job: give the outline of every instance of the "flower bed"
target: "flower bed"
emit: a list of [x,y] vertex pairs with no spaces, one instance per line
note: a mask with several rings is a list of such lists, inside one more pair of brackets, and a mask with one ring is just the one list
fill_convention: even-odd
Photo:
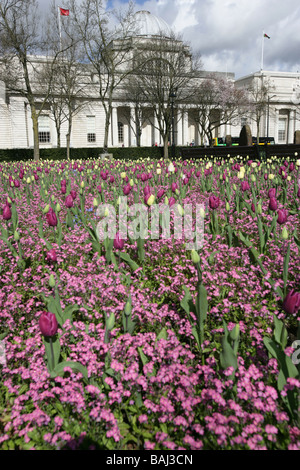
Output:
[[[0,199],[2,209],[0,251],[0,346],[0,449],[84,449],[135,450],[300,449],[299,410],[299,375],[300,247],[300,161],[279,163],[275,158],[263,163],[249,161],[243,164],[238,158],[227,162],[199,161],[153,162],[146,160],[135,162],[88,160],[84,162],[19,162],[1,164]],[[121,205],[126,214],[126,226],[137,227],[138,214],[129,210],[140,204],[149,220],[155,205],[170,210],[170,237],[163,236],[166,220],[161,215],[153,232],[150,222],[145,230],[146,239],[132,235],[122,237],[119,231],[109,238],[101,239],[98,224],[120,222]],[[176,223],[185,217],[189,208],[193,208],[191,226],[194,231],[201,217],[205,229],[201,245],[187,248],[192,236],[175,236]]]

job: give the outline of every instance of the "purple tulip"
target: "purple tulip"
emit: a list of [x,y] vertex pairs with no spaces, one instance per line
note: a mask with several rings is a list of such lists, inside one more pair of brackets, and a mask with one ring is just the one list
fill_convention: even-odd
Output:
[[146,195],[151,193],[151,189],[149,185],[146,185],[144,188],[143,193],[144,191],[144,196],[146,196]]
[[57,257],[55,249],[51,249],[51,250],[47,252],[46,256],[46,260],[51,263],[51,262],[53,263],[57,262]]
[[241,190],[244,191],[249,190],[250,188],[249,183],[247,181],[243,181],[241,184]]
[[70,194],[74,201],[76,198],[77,194],[75,190],[72,190],[71,189]]
[[102,192],[102,188],[101,185],[99,185],[98,184],[97,189],[100,194]]
[[71,208],[75,205],[74,204],[73,198],[70,193],[66,198],[65,200],[65,204],[67,208]]
[[299,197],[300,199],[300,187],[298,188],[297,197]]
[[169,200],[168,204],[169,202],[169,207],[172,207],[176,202],[175,198],[174,197],[170,197]]
[[188,184],[189,180],[190,179],[186,176],[183,180],[183,184],[186,185]]
[[55,314],[50,312],[42,312],[42,313],[39,319],[39,324],[40,330],[43,336],[47,337],[51,337],[55,335],[57,333],[58,327],[58,323]]
[[267,180],[268,178],[268,174],[264,174],[264,179]]
[[218,208],[220,203],[220,199],[217,197],[213,195],[209,197],[209,207],[214,210]]
[[271,198],[276,198],[276,189],[274,188],[270,188],[268,192],[268,197]]
[[53,209],[51,207],[46,215],[47,221],[49,225],[50,226],[54,227],[57,226],[57,222],[58,223],[56,215]]
[[17,189],[18,188],[20,187],[20,183],[19,180],[14,180],[14,185]]
[[115,249],[120,250],[122,250],[124,246],[124,242],[125,243],[123,239],[121,238],[120,237],[119,232],[117,232],[116,236],[113,243]]
[[11,219],[12,215],[12,213],[9,205],[8,204],[7,202],[3,210],[3,219],[8,221],[9,220]]
[[176,182],[173,182],[171,185],[172,192],[175,193],[176,191],[177,188],[178,190],[178,186]]
[[61,189],[62,194],[66,194],[66,187],[67,186],[63,185],[62,184]]
[[164,193],[164,189],[160,189],[157,193],[157,198],[159,198],[163,197]]
[[276,211],[278,206],[277,207],[277,202],[275,198],[273,197],[271,197],[269,201],[269,209],[272,211]]
[[295,292],[293,288],[287,295],[284,300],[282,306],[285,312],[289,314],[296,314],[300,306],[300,294],[299,292]]
[[125,185],[127,186],[124,186],[123,190],[123,194],[126,196],[130,193],[131,189],[131,186],[129,185]]
[[288,211],[284,209],[279,209],[277,213],[278,213],[278,216],[277,221],[280,225],[284,224],[287,220],[288,216]]
[[251,205],[251,208],[252,212],[255,212],[255,206],[253,202]]
[[292,172],[295,168],[295,166],[293,162],[292,161],[289,167],[289,172]]

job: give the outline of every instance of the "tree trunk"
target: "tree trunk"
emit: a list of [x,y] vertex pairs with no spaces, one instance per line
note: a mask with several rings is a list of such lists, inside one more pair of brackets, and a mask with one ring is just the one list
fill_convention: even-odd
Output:
[[61,134],[60,129],[57,129],[57,148],[60,148],[61,146]]
[[107,152],[108,148],[108,138],[110,123],[110,119],[112,108],[111,104],[110,106],[109,104],[108,109],[105,109],[105,125],[104,142],[103,147],[104,153]]
[[72,123],[72,116],[70,113],[69,115],[68,131],[67,138],[67,160],[70,160],[70,141],[71,137]]
[[260,134],[260,129],[259,131],[260,125],[260,119],[258,119],[257,122],[257,145],[259,144]]
[[137,107],[136,106],[135,111],[136,133],[136,139],[137,147],[140,147],[141,145],[141,128],[139,116],[139,112]]
[[167,161],[169,154],[169,146],[168,135],[165,135],[163,141],[164,139],[164,159],[166,159]]
[[40,154],[39,149],[39,141],[38,124],[38,120],[35,108],[34,106],[31,106],[31,113],[33,130],[34,146],[34,159],[35,161],[39,161]]

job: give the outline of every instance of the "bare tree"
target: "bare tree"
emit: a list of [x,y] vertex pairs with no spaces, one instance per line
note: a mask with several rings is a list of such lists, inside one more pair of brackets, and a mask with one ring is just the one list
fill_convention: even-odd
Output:
[[[86,66],[83,62],[81,55],[80,43],[76,38],[72,29],[71,22],[67,21],[63,23],[62,28],[59,28],[56,13],[55,2],[53,2],[51,11],[53,12],[52,17],[49,23],[50,29],[48,37],[53,50],[53,55],[60,54],[52,70],[52,80],[47,101],[50,107],[57,131],[57,146],[61,147],[61,127],[64,122],[68,122],[67,145],[67,158],[70,159],[70,141],[74,116],[84,107],[88,104],[88,87],[90,83],[90,79],[87,75],[86,70]],[[40,74],[40,78],[41,84],[46,81],[49,74],[49,69],[53,64],[45,64]],[[63,35],[60,33],[63,28]]]
[[[40,27],[38,5],[37,0],[1,0],[0,7],[0,78],[5,84],[7,91],[25,97],[30,106],[33,130],[34,142],[34,159],[39,160],[39,151],[38,118],[47,100],[52,79],[51,66],[47,81],[38,96],[36,88],[36,83],[39,65],[36,55],[41,53],[46,50],[46,43],[43,41]],[[56,57],[51,58],[51,64],[54,64]]]
[[[104,151],[107,151],[108,143],[108,138],[112,109],[112,104],[115,91],[132,69],[131,51],[131,34],[133,30],[133,4],[130,2],[126,11],[122,13],[118,13],[106,10],[103,0],[82,0],[80,4],[75,0],[69,0],[70,7],[74,21],[74,30],[82,43],[87,62],[89,64],[95,88],[102,104],[105,114]],[[119,21],[116,27],[113,22],[116,19]]]
[[251,119],[256,123],[257,133],[257,144],[259,144],[260,134],[260,127],[263,116],[266,114],[270,93],[275,90],[274,89],[269,80],[263,80],[263,75],[257,80],[247,87],[248,98],[249,102],[249,112]]
[[129,75],[124,81],[122,90],[120,90],[120,98],[131,107],[133,108],[133,113],[128,113],[128,107],[123,108],[119,108],[120,118],[127,122],[136,139],[136,143],[137,147],[141,147],[141,139],[143,126],[151,119],[150,114],[153,118],[154,112],[155,111],[148,108],[145,108],[145,104],[143,100],[143,95],[140,81],[136,75]]
[[199,84],[195,86],[193,105],[191,112],[201,137],[201,143],[202,145],[206,136],[210,142],[211,141],[214,129],[226,124],[234,124],[236,120],[240,115],[242,109],[245,105],[246,99],[246,93],[242,90],[235,87],[233,83],[225,78],[212,74],[201,80]]
[[140,45],[141,50],[138,54],[139,70],[136,75],[141,93],[141,97],[145,105],[154,109],[157,125],[155,126],[159,131],[164,144],[164,158],[168,158],[168,150],[169,140],[172,124],[172,101],[176,95],[176,104],[187,102],[193,94],[193,79],[195,78],[200,67],[200,61],[193,62],[188,46],[173,34],[172,37],[166,38],[163,32],[151,41],[151,49],[147,46],[143,49],[143,44]]

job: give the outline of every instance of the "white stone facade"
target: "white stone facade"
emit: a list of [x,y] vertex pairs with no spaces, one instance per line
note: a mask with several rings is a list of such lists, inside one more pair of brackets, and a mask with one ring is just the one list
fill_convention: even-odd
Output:
[[[237,88],[245,88],[252,84],[268,81],[270,86],[269,101],[261,121],[259,133],[261,137],[274,137],[276,143],[293,143],[295,130],[300,129],[300,112],[300,73],[273,72],[261,71],[234,81]],[[0,82],[0,148],[33,148],[33,131],[29,105],[23,97],[7,93],[4,84]],[[71,137],[71,147],[103,147],[104,135],[105,112],[95,92],[91,92],[90,101],[74,116]],[[136,147],[137,140],[133,127],[135,109],[133,103],[123,101],[119,99],[113,100],[108,142],[108,147]],[[175,145],[184,146],[192,144],[201,145],[200,134],[188,108],[177,107],[175,102],[174,110],[175,118]],[[170,30],[166,23],[148,12],[140,12],[139,19],[139,33],[134,37],[134,41],[151,42],[151,38],[157,38],[162,29],[168,38]],[[45,108],[39,121],[40,141],[40,148],[48,148],[57,147],[57,135],[53,116]],[[141,141],[141,146],[162,146],[163,142],[157,127],[155,114],[152,110],[153,116],[142,126]],[[240,122],[224,125],[214,130],[214,137],[224,137],[229,134],[233,137],[238,137],[242,126],[246,123],[250,125],[252,135],[256,136],[256,122],[245,114],[240,116]],[[66,147],[67,121],[61,127],[61,146]],[[222,74],[233,82],[234,74]],[[205,72],[198,78],[205,81]]]

